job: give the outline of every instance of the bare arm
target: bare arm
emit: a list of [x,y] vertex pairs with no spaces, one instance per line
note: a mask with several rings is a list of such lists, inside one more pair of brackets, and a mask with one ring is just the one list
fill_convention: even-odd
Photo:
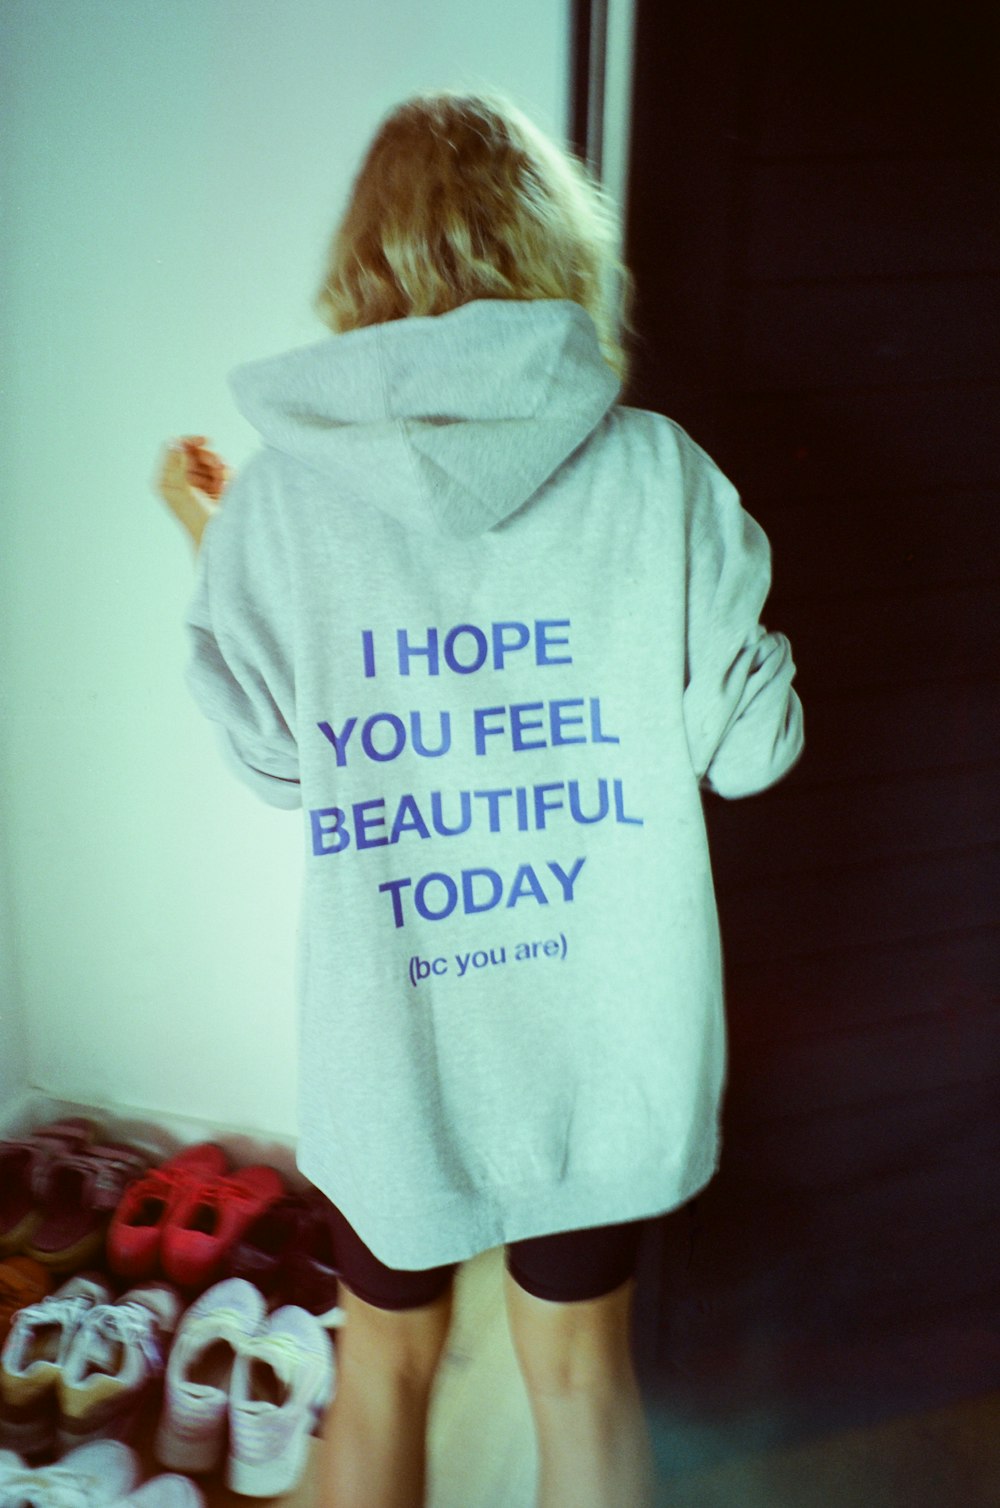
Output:
[[205,436],[183,437],[169,446],[164,457],[155,483],[156,489],[189,536],[197,554],[206,525],[213,515],[231,474],[230,470],[216,453],[205,448]]

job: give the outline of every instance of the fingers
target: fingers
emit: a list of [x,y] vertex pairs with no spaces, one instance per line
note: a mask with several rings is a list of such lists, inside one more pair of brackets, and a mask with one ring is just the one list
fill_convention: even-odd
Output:
[[178,454],[183,457],[188,484],[215,500],[220,497],[231,472],[218,455],[205,447],[206,435],[181,436],[175,447]]

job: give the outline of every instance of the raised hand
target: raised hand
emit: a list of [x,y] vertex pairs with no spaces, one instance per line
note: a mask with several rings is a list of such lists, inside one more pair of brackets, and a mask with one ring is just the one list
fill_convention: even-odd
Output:
[[181,436],[169,445],[162,460],[155,484],[156,489],[198,547],[205,526],[214,513],[232,473],[218,454],[207,448],[205,435]]

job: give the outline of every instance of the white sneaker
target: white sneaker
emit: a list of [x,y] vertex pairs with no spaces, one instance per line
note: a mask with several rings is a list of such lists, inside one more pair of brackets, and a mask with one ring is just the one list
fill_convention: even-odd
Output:
[[211,1471],[225,1455],[230,1381],[238,1351],[261,1331],[267,1309],[262,1294],[245,1279],[231,1278],[211,1287],[187,1310],[179,1326],[166,1368],[163,1411],[155,1440],[155,1458],[164,1465],[182,1472]]
[[64,1449],[86,1438],[106,1436],[126,1440],[135,1426],[151,1385],[164,1373],[166,1337],[173,1332],[183,1307],[179,1293],[167,1284],[154,1282],[136,1287],[114,1303],[96,1305],[85,1314],[70,1342],[57,1379],[60,1402],[59,1442]]
[[27,1473],[25,1483],[15,1482],[13,1492],[8,1484],[4,1484],[0,1505],[28,1503],[34,1508],[110,1508],[128,1496],[138,1481],[140,1474],[138,1458],[130,1448],[118,1441],[97,1441],[88,1443],[70,1452],[55,1465],[39,1467]]
[[30,1488],[36,1473],[14,1452],[3,1448],[0,1452],[0,1508],[7,1508],[7,1504],[18,1505],[26,1499],[30,1502]]
[[332,1400],[335,1383],[335,1366],[332,1340],[317,1318],[299,1306],[283,1306],[270,1315],[264,1332],[241,1346],[233,1369],[230,1411],[230,1451],[227,1480],[232,1491],[249,1497],[270,1497],[290,1492],[298,1484],[306,1463],[309,1440],[321,1414]]
[[80,1276],[71,1278],[54,1293],[16,1313],[0,1355],[0,1398],[4,1439],[26,1457],[47,1448],[53,1443],[53,1423],[52,1397],[74,1336],[88,1311],[111,1300],[111,1288],[96,1279]]
[[204,1508],[205,1500],[199,1488],[186,1477],[171,1473],[154,1478],[117,1503],[114,1508]]

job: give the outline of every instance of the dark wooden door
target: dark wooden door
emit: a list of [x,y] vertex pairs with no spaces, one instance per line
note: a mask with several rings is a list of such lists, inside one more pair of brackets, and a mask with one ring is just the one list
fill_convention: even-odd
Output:
[[731,1059],[721,1172],[695,1204],[669,1218],[647,1254],[636,1325],[645,1380],[687,1416],[766,1414],[774,1436],[952,1399],[1000,1385],[996,1303],[998,1278],[998,798],[997,509],[1000,46],[994,7],[883,3],[802,6],[639,0],[628,253],[637,280],[639,344],[629,402],[671,414],[717,459],[773,542],[774,588],[763,619],[791,637],[805,711],[806,755],[776,790],[737,804],[706,799],[726,953]]

